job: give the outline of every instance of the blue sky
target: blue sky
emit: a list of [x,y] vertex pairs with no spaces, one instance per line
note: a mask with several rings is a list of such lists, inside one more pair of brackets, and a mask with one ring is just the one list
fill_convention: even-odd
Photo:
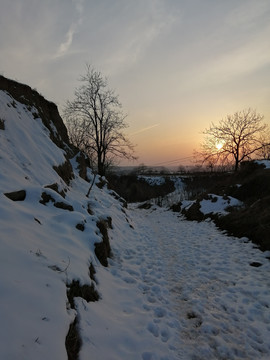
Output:
[[41,1],[27,0],[1,0],[0,25],[0,71],[3,75],[28,84],[41,92],[44,96],[58,105],[61,112],[66,100],[71,99],[79,78],[85,71],[85,64],[90,63],[107,77],[110,86],[118,93],[129,124],[127,131],[130,138],[137,146],[138,162],[150,165],[191,156],[202,140],[201,132],[211,124],[236,111],[252,107],[265,116],[265,122],[270,123],[270,0],[122,0],[45,0]]

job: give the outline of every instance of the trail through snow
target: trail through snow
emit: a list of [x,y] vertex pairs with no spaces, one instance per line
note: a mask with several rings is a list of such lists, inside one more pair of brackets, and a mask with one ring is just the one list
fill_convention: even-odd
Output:
[[[156,339],[156,346],[141,352],[141,358],[135,353],[130,358],[147,360],[162,359],[269,359],[270,353],[270,281],[269,277],[270,263],[266,256],[245,239],[229,237],[222,233],[210,222],[188,222],[170,211],[160,208],[145,210],[139,210],[134,207],[130,212],[134,228],[134,239],[127,241],[124,248],[114,250],[114,260],[110,261],[113,276],[127,285],[125,289],[133,299],[133,303],[121,292],[126,302],[122,306],[127,315],[125,321],[130,325],[122,327],[130,330],[125,334],[128,346],[134,350],[136,345],[128,343],[131,338],[135,339],[138,334],[143,338],[150,334]],[[147,346],[141,342],[141,349]],[[258,268],[252,265],[262,264]],[[137,334],[131,334],[137,330]]]

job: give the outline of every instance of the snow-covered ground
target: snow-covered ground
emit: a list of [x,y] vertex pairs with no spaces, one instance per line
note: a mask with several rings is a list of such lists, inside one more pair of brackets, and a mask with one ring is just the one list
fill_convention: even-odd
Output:
[[228,213],[229,212],[225,210],[229,207],[239,207],[243,206],[242,202],[230,196],[226,196],[226,197],[213,194],[208,194],[208,199],[203,199],[200,203],[200,211],[204,214],[215,213],[224,215]]
[[141,175],[137,177],[139,178],[137,179],[142,179],[146,182],[151,185],[161,185],[165,183],[165,177],[163,176],[151,176]]
[[[79,360],[149,360],[250,359],[270,359],[270,281],[268,276],[270,269],[269,254],[261,252],[245,239],[228,237],[222,233],[210,222],[188,222],[174,213],[155,206],[148,210],[140,210],[134,205],[127,209],[105,188],[93,187],[89,198],[85,197],[90,184],[79,177],[76,160],[72,160],[74,178],[68,186],[52,168],[65,162],[64,151],[52,143],[47,130],[39,119],[35,119],[31,111],[12,99],[5,92],[0,92],[0,118],[4,123],[4,129],[0,129],[0,314],[1,321],[0,338],[1,360],[28,360],[67,359],[65,340],[70,324],[77,314],[82,342]],[[75,300],[76,309],[70,309],[67,298],[67,285],[73,280],[79,280],[81,284],[92,284],[89,274],[89,263],[94,265],[96,272],[96,288],[102,298],[98,301],[88,303],[78,296]],[[95,256],[94,243],[102,240],[96,222],[109,216],[113,219],[109,234],[113,255],[107,268],[103,267]],[[39,203],[43,192],[73,207],[73,211],[55,207],[52,200],[45,204]],[[26,191],[25,201],[13,201],[3,194],[22,189]],[[65,190],[65,198],[46,185],[58,184],[59,190]],[[79,224],[84,226],[84,232],[75,227]],[[89,170],[89,178],[94,177]],[[87,210],[91,207],[92,216]]]
[[270,160],[257,160],[256,163],[258,163],[260,165],[264,165],[265,168],[268,169],[270,168]]
[[[176,350],[167,358],[186,359],[268,359],[270,355],[270,296],[269,291],[270,281],[267,275],[270,269],[270,263],[266,256],[245,239],[232,238],[223,234],[210,222],[188,222],[167,210],[158,207],[153,210],[133,210],[133,220],[137,225],[139,246],[134,245],[133,260],[143,258],[139,268],[127,262],[124,266],[125,272],[134,271],[137,288],[145,288],[144,306],[152,317],[147,329],[153,332],[153,336],[162,339],[162,334],[166,334],[167,344]],[[152,351],[152,359],[160,359],[157,351]],[[251,266],[261,264],[260,268]],[[161,317],[156,315],[163,313]]]

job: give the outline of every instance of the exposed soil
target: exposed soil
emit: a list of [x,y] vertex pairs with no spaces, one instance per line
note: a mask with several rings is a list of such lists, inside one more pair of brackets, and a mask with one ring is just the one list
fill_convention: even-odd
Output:
[[101,233],[102,237],[102,242],[98,243],[95,243],[95,253],[101,264],[106,267],[108,266],[108,258],[112,256],[111,250],[108,233],[108,227],[111,227],[111,218],[104,220],[99,220],[101,221],[97,222],[97,226]]
[[[232,235],[239,237],[247,237],[256,244],[257,244],[262,251],[270,250],[270,169],[265,169],[261,166],[257,165],[253,162],[249,162],[244,164],[239,172],[235,174],[227,174],[218,178],[213,183],[213,177],[209,174],[208,183],[205,174],[203,179],[204,187],[204,191],[197,197],[197,201],[187,210],[182,211],[188,220],[192,220],[201,221],[205,219],[205,215],[200,212],[200,206],[199,202],[205,197],[207,193],[212,193],[223,196],[226,195],[234,197],[242,201],[245,205],[241,208],[231,208],[229,214],[224,216],[218,216],[215,214],[210,215],[218,227]],[[199,178],[194,181],[189,180],[193,191],[197,191],[194,183],[200,183]]]

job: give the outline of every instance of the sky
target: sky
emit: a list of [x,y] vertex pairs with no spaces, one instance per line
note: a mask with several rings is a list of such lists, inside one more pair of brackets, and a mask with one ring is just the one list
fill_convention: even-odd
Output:
[[264,121],[270,125],[270,0],[123,0],[0,0],[0,74],[27,84],[36,89],[49,100],[57,104],[61,113],[67,100],[72,100],[81,75],[85,73],[87,62],[107,77],[109,86],[118,94],[129,126],[126,131],[129,138],[136,146],[137,164],[154,165],[185,165],[191,161],[194,150],[198,150],[203,140],[203,132],[212,122],[216,123],[227,115],[251,107],[264,116]]

